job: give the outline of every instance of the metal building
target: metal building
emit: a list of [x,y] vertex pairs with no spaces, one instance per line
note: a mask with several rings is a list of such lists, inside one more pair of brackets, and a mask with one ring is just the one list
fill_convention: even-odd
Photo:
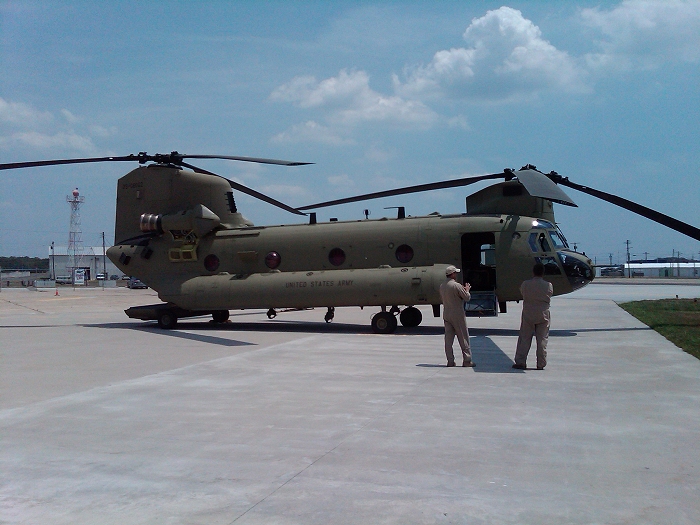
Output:
[[[103,255],[103,246],[96,247],[84,247],[82,252],[80,269],[84,270],[85,280],[93,280],[98,278],[102,278],[106,268],[107,279],[113,278],[121,278],[123,274],[107,257]],[[70,282],[71,276],[71,270],[69,266],[71,263],[71,255],[67,246],[58,246],[54,245],[49,247],[49,270],[52,277],[59,281]],[[105,250],[110,247],[108,245]]]
[[635,263],[633,262],[624,264],[624,276],[641,277],[672,278],[700,278],[700,262],[680,262],[671,261],[667,262],[643,262]]

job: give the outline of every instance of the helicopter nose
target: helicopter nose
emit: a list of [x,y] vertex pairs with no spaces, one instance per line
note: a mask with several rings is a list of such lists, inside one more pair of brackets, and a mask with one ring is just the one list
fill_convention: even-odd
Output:
[[595,274],[593,268],[592,261],[586,256],[578,253],[568,252],[558,252],[565,273],[571,285],[573,290],[581,288],[589,283],[593,280]]

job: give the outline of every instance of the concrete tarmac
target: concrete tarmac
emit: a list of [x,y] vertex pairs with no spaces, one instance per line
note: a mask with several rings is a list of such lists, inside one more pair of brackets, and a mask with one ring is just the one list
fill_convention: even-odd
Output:
[[202,318],[183,322],[176,331],[162,331],[153,323],[129,320],[123,308],[158,302],[152,290],[60,288],[60,294],[3,288],[0,296],[0,523],[7,524],[314,524],[343,523],[588,524],[700,524],[700,363],[619,308],[615,301],[667,297],[700,297],[698,285],[593,284],[575,293],[555,298],[547,370],[511,370],[519,325],[520,305],[509,302],[509,312],[494,318],[468,319],[476,369],[445,368],[442,323],[425,307],[423,325],[388,335],[373,335],[368,324],[374,309],[341,308],[330,325],[323,322],[324,309],[283,313],[268,321],[264,311],[233,311],[230,324],[216,325]]

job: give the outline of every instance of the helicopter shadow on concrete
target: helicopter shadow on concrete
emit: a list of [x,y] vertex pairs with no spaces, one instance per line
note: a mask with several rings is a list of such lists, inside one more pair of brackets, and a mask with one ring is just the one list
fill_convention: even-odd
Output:
[[[119,329],[136,330],[149,333],[199,342],[207,344],[231,347],[250,346],[258,346],[254,343],[210,335],[196,334],[174,330],[163,330],[157,327],[155,323],[142,324],[130,323],[101,323],[99,324],[83,324],[79,326],[94,328]],[[189,323],[192,327],[188,327],[186,323],[182,323],[179,327],[187,329],[193,329],[202,325],[202,323]]]
[[[369,326],[347,323],[289,320],[276,320],[253,322],[237,322],[215,323],[208,321],[194,319],[190,321],[180,321],[174,330],[162,330],[155,322],[82,324],[81,326],[97,328],[137,330],[153,334],[190,340],[204,343],[230,347],[245,346],[255,346],[255,343],[211,335],[205,335],[205,332],[264,332],[287,333],[334,334],[375,335]],[[497,328],[470,328],[476,360],[481,346],[478,341],[489,341],[484,347],[487,351],[483,365],[478,367],[480,372],[503,372],[503,366],[512,364],[510,358],[489,338],[495,336],[518,337],[518,330]],[[411,328],[399,326],[394,334],[379,336],[388,338],[398,336],[420,335],[425,336],[443,336],[444,326],[422,326]],[[594,332],[650,330],[647,326],[640,328],[620,328],[565,330],[550,330],[550,338],[575,336],[580,332]],[[416,366],[445,366],[433,364],[420,364]]]

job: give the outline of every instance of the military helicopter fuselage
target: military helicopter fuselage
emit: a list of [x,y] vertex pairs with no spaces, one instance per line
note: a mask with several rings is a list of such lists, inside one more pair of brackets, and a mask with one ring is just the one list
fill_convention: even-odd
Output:
[[[248,308],[295,308],[353,306],[372,306],[399,308],[423,304],[440,305],[439,286],[445,279],[445,268],[450,264],[462,269],[461,278],[472,285],[472,292],[493,293],[503,313],[507,301],[520,300],[519,285],[530,276],[535,262],[545,263],[547,281],[552,281],[556,295],[568,293],[589,283],[593,277],[591,259],[570,249],[546,208],[540,217],[498,213],[403,216],[370,220],[315,222],[315,216],[306,224],[254,226],[238,212],[229,184],[220,177],[159,165],[138,168],[118,180],[115,244],[106,254],[124,273],[138,278],[157,291],[161,300],[172,307],[168,313],[174,318],[210,312],[224,320],[229,310]],[[408,325],[416,323],[409,314]]]

